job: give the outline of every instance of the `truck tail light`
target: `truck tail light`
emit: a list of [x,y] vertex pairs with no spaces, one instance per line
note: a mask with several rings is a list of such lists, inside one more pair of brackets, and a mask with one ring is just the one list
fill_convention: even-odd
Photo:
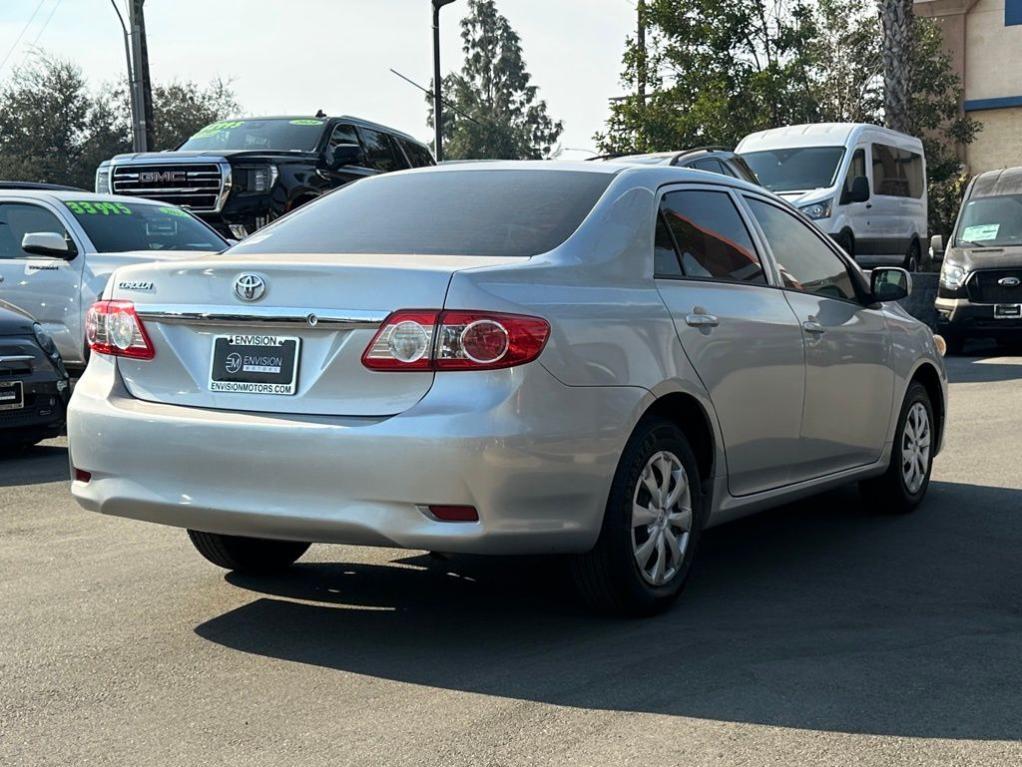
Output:
[[364,352],[362,362],[368,369],[382,371],[450,371],[503,369],[527,363],[537,358],[544,348],[550,333],[550,324],[544,319],[530,316],[472,310],[398,310],[387,318]]
[[86,338],[91,350],[98,353],[143,360],[152,360],[155,356],[155,350],[142,323],[135,310],[133,303],[129,301],[98,301],[88,311],[86,317]]

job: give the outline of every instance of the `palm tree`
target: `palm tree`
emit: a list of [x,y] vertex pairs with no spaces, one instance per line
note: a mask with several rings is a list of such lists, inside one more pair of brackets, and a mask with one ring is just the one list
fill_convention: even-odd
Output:
[[883,50],[885,121],[888,127],[903,132],[911,132],[910,115],[910,96],[911,92],[910,63],[914,17],[913,0],[880,0],[880,9],[883,32]]

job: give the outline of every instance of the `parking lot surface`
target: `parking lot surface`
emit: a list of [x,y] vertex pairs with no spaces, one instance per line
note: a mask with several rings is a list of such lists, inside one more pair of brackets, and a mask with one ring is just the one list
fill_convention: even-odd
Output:
[[47,765],[417,765],[1019,765],[1022,754],[1022,357],[976,356],[950,359],[952,420],[928,499],[915,515],[895,519],[870,512],[851,488],[712,530],[704,540],[692,582],[675,609],[653,620],[596,618],[577,605],[557,563],[534,559],[437,561],[419,552],[317,546],[285,577],[256,579],[224,574],[198,557],[183,531],[84,513],[70,500],[65,442],[53,440],[23,456],[0,459],[0,765]]

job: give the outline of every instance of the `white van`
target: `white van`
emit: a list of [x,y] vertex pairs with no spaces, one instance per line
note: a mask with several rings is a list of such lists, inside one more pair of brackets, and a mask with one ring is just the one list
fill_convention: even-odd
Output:
[[862,265],[898,265],[915,272],[919,265],[928,231],[926,168],[923,145],[919,139],[885,128],[868,124],[832,123],[791,126],[750,134],[740,142],[735,151],[753,168],[762,185],[793,203]]

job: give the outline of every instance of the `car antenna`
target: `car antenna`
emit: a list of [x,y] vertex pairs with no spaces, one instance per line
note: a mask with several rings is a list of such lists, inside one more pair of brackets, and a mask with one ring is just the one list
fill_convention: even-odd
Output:
[[327,116],[325,112],[321,109],[319,109],[316,114],[315,117],[318,119],[326,118]]

